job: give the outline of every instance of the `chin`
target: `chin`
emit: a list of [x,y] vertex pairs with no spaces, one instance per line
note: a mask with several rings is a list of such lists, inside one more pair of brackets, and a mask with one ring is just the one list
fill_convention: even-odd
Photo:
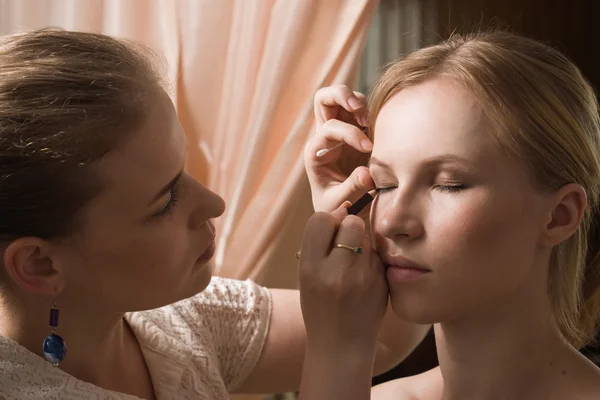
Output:
[[197,290],[195,294],[199,293],[205,290],[206,288],[210,283],[212,279],[212,264],[209,263],[203,266],[202,267],[201,275],[200,273],[196,282],[197,286],[196,285]]
[[431,325],[440,322],[440,318],[441,316],[434,312],[430,311],[410,309],[405,304],[398,306],[392,302],[391,305],[395,315],[401,320],[407,322],[413,323],[419,325]]
[[390,296],[390,304],[395,315],[400,319],[404,321],[421,325],[429,325],[441,323],[447,323],[479,315],[486,310],[488,299],[479,297],[470,297],[458,298],[457,295],[451,295],[447,293],[437,296],[430,294],[429,295],[403,292],[397,293],[392,292]]
[[419,296],[395,295],[393,292],[390,297],[390,303],[395,315],[401,320],[421,325],[435,324],[447,319],[448,315],[446,307],[442,308],[438,306],[436,301],[426,296]]
[[188,298],[196,295],[200,293],[206,289],[210,283],[212,279],[212,266],[209,262],[205,264],[201,265],[196,264],[193,268],[198,270],[193,271],[183,284],[182,286],[184,291],[183,296],[174,302]]

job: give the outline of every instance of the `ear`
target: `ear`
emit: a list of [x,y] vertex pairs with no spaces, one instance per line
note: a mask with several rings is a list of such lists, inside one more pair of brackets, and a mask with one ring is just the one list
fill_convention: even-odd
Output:
[[11,242],[4,251],[3,261],[7,273],[17,286],[27,293],[36,295],[54,297],[63,290],[65,282],[64,275],[53,259],[52,254],[52,246],[48,241],[33,237],[22,237]]
[[584,189],[578,184],[568,184],[559,189],[552,197],[549,204],[550,210],[544,233],[545,244],[551,246],[555,246],[568,239],[576,232],[580,225],[584,215],[587,205],[587,197]]

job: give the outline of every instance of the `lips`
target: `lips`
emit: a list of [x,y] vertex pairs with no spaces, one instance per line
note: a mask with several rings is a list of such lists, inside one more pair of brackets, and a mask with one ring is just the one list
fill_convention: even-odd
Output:
[[416,263],[409,259],[402,256],[397,255],[395,256],[388,256],[383,259],[387,268],[386,274],[388,281],[401,283],[402,282],[410,282],[421,278],[431,272],[431,270]]
[[418,270],[424,272],[431,272],[431,270],[425,267],[420,265],[413,261],[405,257],[398,255],[393,256],[388,256],[384,257],[384,262],[386,266],[391,267]]
[[206,249],[203,253],[198,259],[197,261],[200,262],[208,262],[214,256],[216,248],[216,245],[214,239],[209,243],[209,244]]

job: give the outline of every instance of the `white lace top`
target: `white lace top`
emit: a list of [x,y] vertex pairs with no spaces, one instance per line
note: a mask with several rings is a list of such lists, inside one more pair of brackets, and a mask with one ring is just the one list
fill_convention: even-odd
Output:
[[[214,277],[206,290],[191,298],[159,309],[127,314],[126,318],[139,341],[152,378],[157,400],[184,399],[214,400],[229,399],[228,393],[244,382],[258,361],[268,329],[271,311],[271,299],[268,290],[249,281],[239,281]],[[105,390],[89,383],[79,380],[55,367],[10,339],[0,336],[0,399],[9,400],[39,399],[44,400],[107,399],[132,400],[138,397]]]

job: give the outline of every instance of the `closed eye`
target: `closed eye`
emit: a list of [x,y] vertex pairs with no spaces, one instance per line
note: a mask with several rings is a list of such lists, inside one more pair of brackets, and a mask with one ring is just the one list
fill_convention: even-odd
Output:
[[169,199],[163,208],[154,214],[153,213],[153,217],[159,217],[169,215],[172,213],[175,206],[178,200],[180,195],[179,186],[179,182],[175,182],[177,183],[170,189],[169,195],[170,193]]
[[376,188],[376,192],[377,194],[381,194],[389,192],[395,189],[397,187],[391,186],[387,187],[384,187]]
[[[467,188],[467,186],[463,184],[446,184],[442,185],[435,185],[434,188],[435,189],[446,192],[457,192],[463,190]],[[395,186],[391,186],[389,187],[382,187],[376,188],[376,193],[379,194],[383,194],[391,191],[397,188]]]
[[446,184],[444,185],[435,185],[434,188],[445,192],[457,192],[463,190],[467,188],[467,186],[463,184]]

